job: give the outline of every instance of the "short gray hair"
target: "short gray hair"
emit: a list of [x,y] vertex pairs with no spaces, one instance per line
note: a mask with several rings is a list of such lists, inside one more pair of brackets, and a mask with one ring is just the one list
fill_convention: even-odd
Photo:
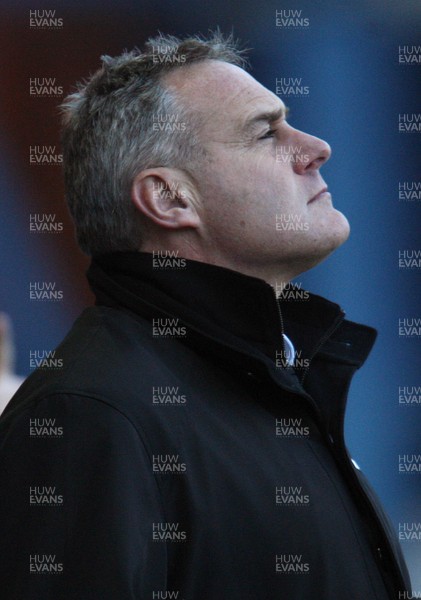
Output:
[[[66,196],[69,209],[75,223],[77,238],[81,249],[90,256],[116,251],[138,250],[142,239],[138,215],[130,197],[130,189],[134,178],[141,170],[159,166],[186,169],[203,151],[197,135],[198,124],[195,117],[165,85],[163,78],[166,74],[185,65],[209,59],[214,59],[244,67],[247,62],[232,35],[224,37],[218,29],[207,37],[197,35],[182,39],[162,34],[148,39],[143,52],[136,48],[117,57],[102,56],[102,67],[87,80],[77,85],[77,91],[67,97],[61,106],[63,117],[62,139]],[[173,127],[172,135],[154,126],[161,115],[164,122],[168,114],[185,127]]]

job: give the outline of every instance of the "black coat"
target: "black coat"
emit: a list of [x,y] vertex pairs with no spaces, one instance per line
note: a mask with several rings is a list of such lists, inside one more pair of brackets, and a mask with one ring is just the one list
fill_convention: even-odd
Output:
[[[410,587],[398,543],[376,497],[359,470],[353,466],[343,440],[343,424],[346,395],[352,376],[365,360],[375,339],[375,330],[346,320],[339,306],[301,290],[288,292],[278,304],[268,283],[229,270],[181,259],[169,268],[153,268],[151,254],[122,253],[101,258],[90,267],[89,278],[100,304],[84,311],[58,349],[27,380],[9,404],[0,421],[1,558],[0,593],[2,600],[146,600],[172,598],[182,600],[381,600],[396,598]],[[282,330],[292,339],[298,354],[295,368],[283,364]]]

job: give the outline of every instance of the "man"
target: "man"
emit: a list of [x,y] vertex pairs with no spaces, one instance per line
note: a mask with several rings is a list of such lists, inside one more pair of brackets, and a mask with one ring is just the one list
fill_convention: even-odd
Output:
[[375,330],[346,320],[339,306],[287,283],[322,260],[347,239],[349,227],[345,217],[335,209],[319,170],[331,153],[327,143],[295,129],[287,122],[285,104],[243,70],[244,62],[232,39],[216,34],[207,39],[196,37],[183,40],[163,36],[149,41],[144,51],[103,58],[103,67],[66,102],[63,140],[67,198],[82,249],[94,258],[87,274],[98,304],[85,310],[56,352],[54,365],[48,362],[25,382],[8,406],[1,420],[2,558],[1,590],[5,599],[143,600],[163,597],[190,600],[383,600],[396,598],[408,589],[407,573],[395,536],[374,494],[349,457],[343,439],[344,405],[351,377],[367,357],[375,338]]

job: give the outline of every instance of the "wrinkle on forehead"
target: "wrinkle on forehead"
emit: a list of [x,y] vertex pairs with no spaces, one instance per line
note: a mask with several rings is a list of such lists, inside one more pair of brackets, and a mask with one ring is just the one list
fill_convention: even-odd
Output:
[[238,66],[216,60],[207,60],[180,67],[164,76],[163,83],[179,97],[187,108],[200,114],[203,125],[212,123],[214,131],[229,125],[233,132],[238,129],[239,124],[257,109],[261,108],[269,110],[279,108],[280,102],[277,96],[259,83],[250,75]]

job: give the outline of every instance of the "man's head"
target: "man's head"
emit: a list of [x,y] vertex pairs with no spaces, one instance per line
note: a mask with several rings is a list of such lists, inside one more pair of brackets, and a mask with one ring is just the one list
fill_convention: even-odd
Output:
[[105,56],[103,67],[75,94],[66,99],[63,139],[67,198],[76,226],[81,247],[91,254],[122,250],[178,250],[181,256],[228,267],[272,281],[277,277],[286,280],[318,263],[347,238],[349,227],[345,217],[333,208],[329,194],[317,195],[325,186],[318,169],[330,157],[330,148],[325,142],[292,128],[285,119],[286,109],[282,101],[243,70],[244,62],[231,37],[225,40],[218,32],[207,39],[196,37],[183,40],[162,36],[148,41],[145,52],[128,53],[113,59]]

